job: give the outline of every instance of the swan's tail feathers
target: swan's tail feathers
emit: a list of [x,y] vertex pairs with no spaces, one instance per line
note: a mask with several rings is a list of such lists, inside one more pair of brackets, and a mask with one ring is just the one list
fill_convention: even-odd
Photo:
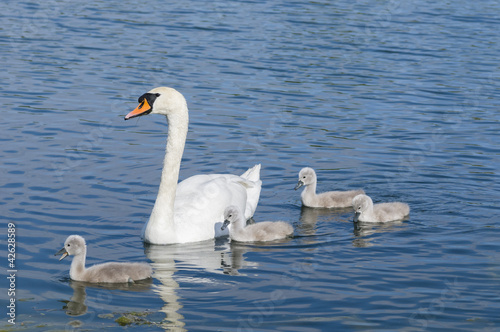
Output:
[[261,164],[258,164],[250,168],[244,173],[241,176],[241,177],[250,181],[252,181],[256,182],[260,180],[260,174]]
[[257,207],[260,195],[262,181],[260,180],[260,176],[261,164],[257,164],[251,168],[241,175],[239,183],[246,188],[247,196],[247,200],[244,215],[245,213],[245,219],[252,217]]
[[254,187],[255,185],[255,183],[253,182],[240,180],[236,182],[241,185],[246,189],[248,190],[249,189]]

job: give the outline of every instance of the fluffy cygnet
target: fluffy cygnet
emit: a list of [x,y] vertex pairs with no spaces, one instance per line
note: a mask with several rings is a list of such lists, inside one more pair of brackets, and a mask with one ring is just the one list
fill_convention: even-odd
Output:
[[301,195],[302,204],[307,207],[324,208],[343,208],[352,206],[352,199],[357,195],[366,193],[362,190],[338,191],[333,191],[316,194],[317,178],[314,169],[305,166],[299,173],[299,181],[294,190],[296,190],[305,185],[305,187]]
[[149,278],[152,276],[152,269],[150,265],[146,263],[134,263],[112,262],[95,265],[89,268],[85,268],[86,250],[86,244],[84,238],[78,235],[71,235],[66,240],[63,248],[54,255],[62,254],[60,261],[69,255],[74,255],[70,270],[70,277],[72,280],[96,283],[127,283]]
[[410,207],[405,203],[395,202],[375,204],[374,206],[372,199],[368,195],[361,194],[354,197],[352,203],[355,213],[354,218],[354,222],[360,221],[365,222],[384,222],[401,220],[410,214]]
[[232,240],[240,242],[252,242],[271,241],[281,239],[292,236],[294,230],[292,226],[286,222],[280,221],[273,222],[269,221],[255,223],[247,226],[242,214],[238,208],[234,206],[231,206],[225,209],[224,216],[225,220],[221,228],[222,230],[229,226],[229,233]]

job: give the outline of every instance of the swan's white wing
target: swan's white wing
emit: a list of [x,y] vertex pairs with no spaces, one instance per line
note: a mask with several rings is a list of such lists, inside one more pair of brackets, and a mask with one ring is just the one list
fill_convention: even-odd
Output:
[[[217,174],[195,175],[179,183],[176,192],[176,202],[181,196],[192,195],[195,193],[200,193],[201,189],[205,195],[212,195],[213,198],[220,189],[227,185],[240,184],[232,189],[237,194],[244,190],[246,193],[246,202],[244,206],[237,205],[244,213],[245,219],[251,218],[254,214],[257,207],[260,196],[262,182],[260,179],[260,164],[249,169],[241,176],[229,174]],[[214,183],[218,183],[222,187],[214,187]],[[223,182],[210,182],[217,179]],[[203,195],[199,198],[202,199]]]
[[180,242],[189,242],[200,241],[228,234],[227,230],[221,232],[221,228],[223,221],[223,213],[226,207],[234,204],[243,210],[246,206],[247,198],[246,188],[236,180],[237,176],[225,175],[213,175],[197,175],[187,179],[179,184],[176,192],[174,217],[175,231]]

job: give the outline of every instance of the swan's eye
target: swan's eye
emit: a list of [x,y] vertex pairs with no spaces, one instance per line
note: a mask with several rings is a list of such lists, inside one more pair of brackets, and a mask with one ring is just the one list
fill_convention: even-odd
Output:
[[70,247],[70,244],[67,244],[68,247]]
[[228,218],[231,218],[232,216],[232,214],[229,214]]

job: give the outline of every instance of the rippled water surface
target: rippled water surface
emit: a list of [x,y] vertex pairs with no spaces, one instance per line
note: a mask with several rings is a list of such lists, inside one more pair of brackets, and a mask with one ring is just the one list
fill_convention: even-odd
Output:
[[[127,318],[133,330],[316,331],[359,330],[441,331],[500,330],[499,113],[500,4],[496,1],[279,1],[59,1],[5,2],[0,3],[1,82],[0,219],[5,241],[9,223],[16,224],[16,326],[12,326],[3,315],[0,330],[122,330]],[[181,169],[181,179],[200,173],[241,173],[256,163],[262,163],[263,190],[254,220],[288,220],[296,228],[293,239],[266,244],[238,244],[222,239],[184,245],[146,246],[140,240],[140,230],[148,218],[157,193],[167,127],[164,117],[153,115],[125,122],[122,117],[136,106],[137,98],[155,86],[172,86],[185,95],[190,109],[190,127]],[[317,169],[319,191],[363,188],[377,202],[399,200],[412,206],[409,220],[381,225],[352,225],[352,211],[301,208],[300,193],[293,191],[299,170],[306,165]],[[69,259],[60,262],[54,255],[69,234],[80,234],[88,240],[88,265],[111,260],[151,262],[155,271],[153,281],[130,286],[103,287],[69,281]],[[9,304],[8,281],[4,278],[0,299]],[[6,241],[1,245],[3,273],[8,269]]]

